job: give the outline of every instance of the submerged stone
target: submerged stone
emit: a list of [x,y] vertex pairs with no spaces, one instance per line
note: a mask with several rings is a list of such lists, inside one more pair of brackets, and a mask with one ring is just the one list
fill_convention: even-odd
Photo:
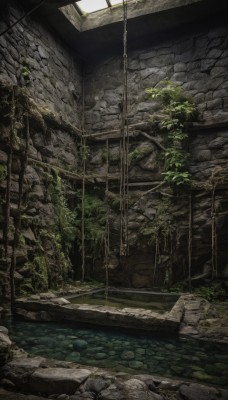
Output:
[[193,378],[198,379],[196,380],[207,381],[213,381],[213,376],[207,374],[206,372],[202,371],[194,371],[192,375],[190,376]]
[[79,339],[77,340],[73,343],[73,348],[76,350],[81,351],[87,348],[88,343],[84,340]]
[[95,356],[95,357],[97,360],[101,360],[107,358],[107,354],[103,353],[97,353]]
[[144,367],[144,364],[140,361],[130,361],[129,364],[130,367],[136,369],[136,368],[140,368]]
[[125,351],[121,353],[121,359],[126,360],[130,360],[134,359],[135,355],[134,352],[130,351]]
[[65,357],[65,360],[68,361],[79,361],[80,357],[80,353],[78,352],[73,352],[71,353]]

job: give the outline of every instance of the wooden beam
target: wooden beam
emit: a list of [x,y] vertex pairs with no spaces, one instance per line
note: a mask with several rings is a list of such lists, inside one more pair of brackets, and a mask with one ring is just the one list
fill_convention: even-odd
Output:
[[[51,6],[57,8],[58,8],[72,4],[74,4],[81,0],[45,0],[44,5],[45,6]],[[22,0],[22,3],[29,8],[30,6],[30,8],[38,4],[39,2],[39,0]]]

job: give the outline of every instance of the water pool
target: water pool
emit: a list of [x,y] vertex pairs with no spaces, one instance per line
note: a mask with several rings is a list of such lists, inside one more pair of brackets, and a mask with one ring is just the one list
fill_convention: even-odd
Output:
[[17,321],[5,322],[11,338],[31,355],[48,357],[68,361],[74,361],[84,365],[89,365],[132,373],[144,373],[178,378],[189,379],[210,384],[215,384],[226,387],[228,386],[228,360],[227,347],[223,345],[190,340],[160,339],[143,336],[134,336],[130,334],[106,331],[94,328],[84,328],[53,323],[44,323]]
[[136,291],[112,289],[108,289],[108,293],[107,297],[104,289],[100,289],[83,295],[79,295],[69,299],[71,303],[78,304],[100,305],[111,306],[116,307],[121,309],[126,307],[135,308],[140,308],[147,309],[155,311],[159,313],[163,313],[166,311],[170,311],[180,296],[176,294],[169,294],[152,292],[144,291]]

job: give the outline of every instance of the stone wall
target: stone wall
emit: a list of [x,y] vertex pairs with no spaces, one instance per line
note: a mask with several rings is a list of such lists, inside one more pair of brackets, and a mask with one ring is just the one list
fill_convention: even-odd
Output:
[[[129,124],[148,120],[148,116],[157,110],[157,103],[149,102],[145,92],[146,88],[156,86],[160,82],[167,79],[181,85],[188,94],[192,96],[202,113],[202,117],[207,121],[217,114],[220,120],[227,118],[228,106],[227,86],[228,78],[228,31],[226,27],[215,28],[208,30],[201,27],[199,33],[178,36],[159,43],[151,48],[128,53],[128,78],[129,100]],[[121,72],[117,74],[116,71],[122,71],[122,59],[117,55],[96,65],[88,68],[86,94],[86,113],[87,131],[98,131],[102,129],[117,128],[120,124],[120,110],[123,88],[123,76]]]
[[[195,187],[192,193],[192,224],[189,228],[189,199],[187,193],[185,197],[170,196],[164,188],[159,188],[154,192],[150,189],[162,182],[163,164],[159,147],[141,134],[148,133],[165,147],[166,135],[147,127],[130,129],[129,155],[131,160],[129,170],[130,193],[129,224],[129,233],[130,255],[127,262],[122,262],[118,255],[120,223],[117,212],[112,209],[110,214],[111,256],[109,262],[109,276],[117,284],[141,287],[171,283],[186,277],[188,273],[189,229],[192,228],[192,275],[197,276],[211,276],[212,260],[212,249],[211,245],[213,218],[216,219],[216,238],[218,247],[215,251],[219,267],[219,275],[227,274],[227,222],[228,216],[227,183],[222,185],[227,176],[228,139],[227,134],[228,108],[227,102],[228,68],[228,29],[223,26],[205,27],[196,25],[194,34],[189,33],[160,42],[155,46],[142,50],[130,51],[128,55],[128,91],[129,125],[144,122],[148,124],[150,115],[155,116],[161,111],[158,102],[150,100],[145,92],[146,87],[154,87],[164,80],[170,80],[176,84],[181,85],[186,93],[192,97],[200,112],[200,124],[189,132],[190,170]],[[115,71],[122,71],[122,59],[117,55],[88,68],[86,80],[86,125],[88,131],[94,133],[109,131],[121,128],[121,118],[123,83],[123,74]],[[120,157],[118,133],[102,136],[91,144],[92,154],[88,164],[88,171],[101,171],[104,176],[107,171],[105,163],[105,139],[110,136],[109,151],[110,197],[118,196],[118,187],[114,174],[120,171]],[[165,209],[166,218],[164,222],[173,225],[172,237],[170,242],[161,234],[157,241],[145,234],[156,223]],[[215,194],[215,216],[212,210],[212,190],[214,182],[216,187]],[[131,157],[136,150],[142,155],[136,163]],[[97,272],[104,279],[105,273],[98,265]]]
[[[58,196],[67,204],[71,202],[75,177],[66,177],[67,171],[73,174],[78,170],[78,134],[77,127],[80,127],[81,111],[81,67],[75,55],[43,24],[27,17],[6,34],[0,37],[0,110],[1,126],[0,149],[0,191],[1,195],[0,208],[1,227],[0,232],[0,278],[1,282],[0,295],[9,296],[10,290],[10,274],[14,276],[16,294],[30,292],[37,286],[36,290],[44,290],[61,285],[70,273],[71,263],[68,257],[57,224],[57,211],[55,203]],[[0,31],[25,13],[20,7],[11,2],[2,18]],[[60,168],[62,180],[58,181],[60,177]],[[7,188],[10,176],[10,184]]]
[[[145,123],[140,129],[132,127],[129,146],[129,211],[128,220],[130,253],[127,259],[120,255],[119,177],[120,167],[119,135],[117,131],[110,135],[108,153],[105,141],[107,136],[88,140],[85,148],[80,150],[80,132],[76,129],[80,127],[81,111],[81,74],[77,57],[51,32],[41,23],[28,18],[0,39],[0,88],[2,101],[0,109],[1,118],[0,165],[1,220],[6,228],[0,230],[2,295],[10,294],[10,274],[14,276],[17,291],[44,290],[62,285],[64,280],[73,275],[61,230],[57,223],[57,197],[72,209],[81,202],[81,161],[86,156],[86,194],[91,195],[90,202],[95,199],[100,210],[91,217],[88,210],[91,232],[87,233],[86,252],[87,276],[105,281],[104,244],[104,219],[108,204],[110,235],[110,253],[108,263],[110,283],[127,286],[144,287],[167,285],[187,277],[189,257],[189,235],[192,234],[192,275],[212,276],[212,230],[215,236],[214,263],[218,262],[219,276],[227,274],[228,245],[227,224],[228,217],[227,176],[228,138],[227,132],[228,112],[227,92],[228,72],[227,28],[221,26],[217,28],[196,27],[194,34],[173,35],[167,40],[158,42],[156,46],[130,51],[128,59],[129,124]],[[166,134],[154,130],[148,122],[149,115],[156,115],[160,110],[158,103],[148,99],[144,88],[155,86],[167,78],[182,86],[187,93],[192,96],[201,114],[201,121],[189,131],[190,170],[194,184],[192,195],[192,221],[189,225],[189,192],[181,196],[171,192],[167,186],[161,186],[164,169],[160,146],[165,146]],[[87,134],[119,129],[121,125],[122,96],[123,88],[122,57],[118,55],[99,62],[87,63],[85,79],[85,124]],[[75,269],[80,272],[79,240],[70,253]],[[10,13],[5,16],[11,22],[23,12],[11,4]],[[105,189],[107,171],[109,176],[109,188]],[[9,174],[11,178],[10,191],[7,185]],[[144,134],[151,136],[156,142],[149,140]],[[62,187],[60,191],[58,179],[60,175]],[[78,223],[77,234],[79,239],[80,229]],[[109,161],[108,171],[106,163],[108,154]],[[1,30],[7,25],[1,22]],[[101,217],[103,225],[98,224]]]
[[[6,34],[0,37],[0,74],[7,74],[15,85],[23,86],[28,80],[29,92],[39,106],[50,110],[67,121],[80,125],[81,83],[81,73],[80,60],[68,49],[66,44],[61,42],[58,38],[56,34],[48,30],[47,26],[36,21],[32,16],[25,19]],[[6,10],[0,23],[0,30],[3,31],[6,27],[24,14],[23,8],[10,1],[10,7]]]

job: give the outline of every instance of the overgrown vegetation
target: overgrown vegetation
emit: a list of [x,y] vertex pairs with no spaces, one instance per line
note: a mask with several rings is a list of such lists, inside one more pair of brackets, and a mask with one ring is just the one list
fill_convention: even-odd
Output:
[[52,203],[54,207],[55,214],[54,221],[54,227],[49,234],[49,240],[51,241],[58,259],[62,266],[63,272],[71,269],[71,262],[69,256],[74,242],[78,234],[77,223],[77,215],[76,211],[72,211],[69,207],[63,189],[62,181],[61,177],[56,174],[53,178],[51,183],[49,186],[49,193]]
[[188,136],[186,132],[186,123],[191,121],[197,117],[197,112],[196,107],[192,101],[185,95],[182,88],[169,81],[163,82],[161,87],[157,88],[148,88],[146,91],[152,99],[157,99],[161,102],[162,108],[162,119],[159,123],[159,128],[164,131],[168,132],[168,146],[165,151],[164,155],[165,165],[164,180],[172,186],[177,186],[190,185],[191,179],[187,166],[187,162],[189,155],[185,148],[185,142]]
[[151,148],[147,147],[138,147],[130,153],[129,152],[128,157],[129,165],[133,165],[138,162],[142,160],[145,157],[151,153]]
[[62,180],[60,176],[56,175],[53,180],[49,187],[49,192],[51,199],[53,206],[54,204],[55,216],[55,224],[59,235],[59,239],[66,254],[68,254],[71,248],[72,244],[75,239],[77,231],[76,224],[76,212],[70,209],[67,203],[66,197],[64,194],[62,183]]
[[27,60],[23,60],[22,62],[21,71],[20,69],[20,74],[23,86],[29,86],[30,82],[30,68],[29,64]]
[[[154,219],[146,221],[141,229],[141,233],[147,240],[148,244],[152,244],[155,250],[154,255],[154,281],[155,283],[157,266],[160,261],[161,248],[162,250],[162,254],[166,253],[167,254],[172,255],[173,237],[176,230],[175,223],[173,216],[170,212],[171,204],[170,199],[164,199],[159,202]],[[172,267],[171,260],[170,256],[166,266],[164,281],[164,286],[169,287],[172,282]]]
[[5,165],[0,165],[0,182],[5,180],[5,179],[7,175],[7,170]]
[[219,287],[215,285],[210,285],[212,286],[202,286],[198,288],[194,289],[194,293],[198,295],[203,297],[210,302],[212,302],[218,300],[224,299],[226,294],[224,289],[223,288],[219,286]]
[[170,238],[175,229],[175,227],[173,219],[173,215],[169,212],[171,207],[171,202],[169,199],[165,199],[160,201],[157,208],[155,216],[153,220],[147,220],[141,229],[141,234],[148,238],[148,243],[155,243],[156,239],[159,237],[166,241]]
[[[86,193],[84,197],[84,211],[85,233],[85,250],[86,258],[93,259],[99,258],[103,254],[104,248],[105,229],[106,223],[106,210],[105,203],[103,198],[104,194],[100,193]],[[79,248],[81,248],[81,201],[78,201],[76,209],[77,211],[78,219],[76,224],[77,228],[77,236],[76,238]],[[82,193],[80,189],[77,192],[77,198],[81,200]]]

